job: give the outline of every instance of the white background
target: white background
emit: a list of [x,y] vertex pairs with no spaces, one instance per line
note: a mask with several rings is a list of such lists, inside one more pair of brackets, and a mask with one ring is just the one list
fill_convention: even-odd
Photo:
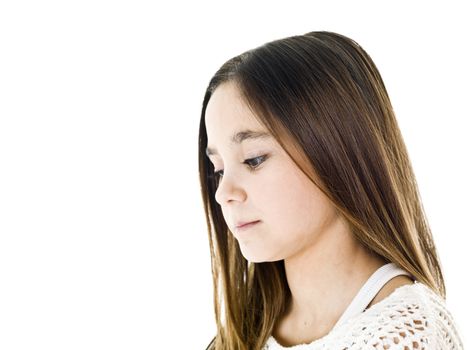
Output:
[[448,294],[447,303],[464,336],[467,325],[467,311],[465,275],[466,211],[466,68],[465,13],[460,2],[390,1],[383,5],[372,2],[275,2],[231,1],[158,3],[151,1],[1,1],[0,10],[0,349],[204,349],[215,333],[209,251],[197,170],[197,137],[203,94],[210,78],[224,61],[246,50],[272,40],[316,30],[336,31],[357,41],[374,60],[388,89],[417,177],[423,201],[431,226],[444,270]]

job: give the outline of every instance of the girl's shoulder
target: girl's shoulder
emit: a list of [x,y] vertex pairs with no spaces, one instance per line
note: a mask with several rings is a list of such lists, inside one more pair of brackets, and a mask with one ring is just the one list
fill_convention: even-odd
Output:
[[436,348],[463,349],[455,322],[443,298],[426,285],[416,281],[415,283],[398,287],[387,297],[347,322],[343,330],[345,338],[349,334],[353,336],[352,342],[370,345],[375,349],[427,349]]
[[297,350],[334,349],[357,349],[364,348],[380,350],[403,349],[432,349],[436,348],[463,349],[456,325],[451,314],[447,308],[444,299],[423,283],[417,282],[413,284],[404,285],[395,289],[391,294],[379,302],[335,328],[325,336],[308,344],[302,344],[291,347],[282,347],[271,336],[264,349],[276,350],[289,349]]

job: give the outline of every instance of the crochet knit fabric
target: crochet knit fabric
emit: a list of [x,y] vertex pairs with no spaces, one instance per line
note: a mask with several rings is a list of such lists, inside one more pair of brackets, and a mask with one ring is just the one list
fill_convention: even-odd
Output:
[[374,350],[461,350],[463,346],[453,317],[446,307],[445,301],[432,290],[424,284],[416,281],[414,284],[406,285],[397,288],[389,296],[357,315],[331,330],[327,335],[310,343],[286,347],[280,345],[272,335],[262,350],[281,350],[285,349],[300,350],[316,350],[320,349],[345,350],[367,349]]

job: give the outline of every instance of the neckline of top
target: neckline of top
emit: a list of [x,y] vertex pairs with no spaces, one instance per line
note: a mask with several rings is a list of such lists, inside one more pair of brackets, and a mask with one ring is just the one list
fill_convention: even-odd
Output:
[[398,287],[393,290],[390,294],[361,313],[349,319],[345,322],[341,324],[337,327],[334,327],[325,335],[308,343],[304,343],[298,344],[288,347],[281,345],[271,334],[269,342],[273,344],[276,347],[282,350],[299,350],[301,347],[314,345],[325,340],[343,327],[362,315],[365,314],[365,315],[376,310],[380,308],[387,303],[391,301],[396,296],[406,289],[417,287],[423,284],[416,280],[411,284],[406,284]]

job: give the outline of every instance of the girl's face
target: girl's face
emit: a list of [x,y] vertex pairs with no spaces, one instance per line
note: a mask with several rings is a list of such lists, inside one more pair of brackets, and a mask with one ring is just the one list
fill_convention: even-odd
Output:
[[[221,207],[224,218],[230,230],[239,243],[243,256],[251,262],[277,261],[302,253],[316,243],[329,226],[336,220],[336,212],[330,201],[324,195],[295,164],[285,151],[256,119],[241,98],[235,85],[229,82],[220,85],[212,95],[206,110],[205,123],[208,139],[209,158],[214,167],[214,171],[220,171],[215,199]],[[242,229],[237,227],[241,222],[259,221]],[[261,136],[245,133],[251,131]]]

